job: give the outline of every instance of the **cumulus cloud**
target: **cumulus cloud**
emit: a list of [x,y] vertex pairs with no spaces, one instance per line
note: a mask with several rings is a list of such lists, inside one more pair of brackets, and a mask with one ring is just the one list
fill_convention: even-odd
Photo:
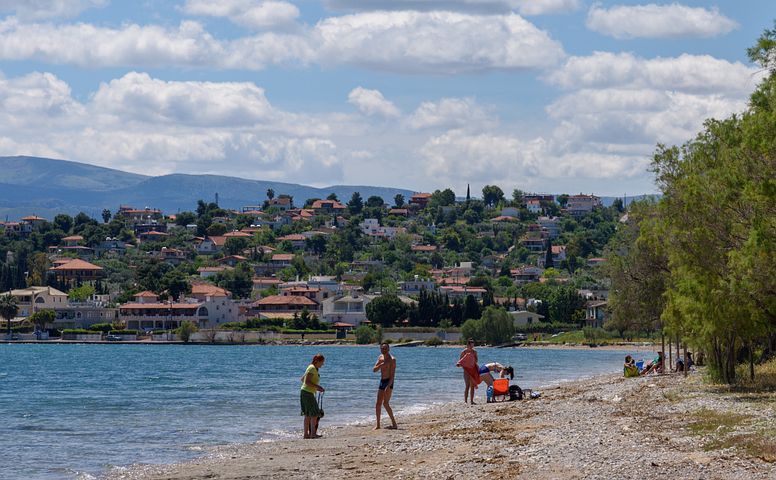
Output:
[[432,128],[441,128],[448,129],[463,128],[478,129],[492,127],[498,122],[471,98],[445,98],[437,102],[423,102],[411,115],[407,121],[407,125],[412,129],[418,130]]
[[221,82],[171,82],[152,78],[146,73],[131,72],[120,78],[102,84],[93,99],[93,106],[98,112],[118,116],[124,121],[134,121],[183,124],[207,126],[226,126],[251,125],[261,122],[267,122],[273,118],[273,110],[265,97],[264,90],[251,83]]
[[245,27],[259,29],[286,25],[292,23],[300,14],[299,9],[293,4],[285,1],[269,0],[220,0],[216,2],[209,0],[187,0],[182,9],[186,14],[227,18],[234,23]]
[[567,12],[579,8],[579,0],[329,0],[325,3],[329,8],[337,10],[359,11],[372,10],[416,10],[421,11],[440,10],[481,13],[507,13],[511,11],[518,11],[523,15],[536,15]]
[[646,59],[638,57],[630,53],[596,52],[589,56],[570,57],[563,66],[547,77],[549,81],[566,89],[583,88],[600,88],[614,86],[636,88],[672,89],[691,92],[748,94],[761,78],[762,73],[739,62],[731,62],[706,55],[695,55],[683,54],[677,57]]
[[377,116],[387,118],[399,117],[400,113],[399,109],[391,102],[387,100],[383,97],[382,93],[377,90],[373,90],[365,89],[361,87],[356,87],[348,94],[348,102],[358,108],[361,113],[370,116]]
[[717,8],[709,9],[682,5],[677,3],[662,5],[653,4],[629,6],[620,5],[609,8],[593,5],[589,11],[586,23],[588,28],[599,33],[621,39],[630,38],[662,38],[695,37],[705,38],[727,33],[738,27],[737,23],[720,13]]
[[448,12],[371,12],[324,19],[314,26],[297,33],[264,32],[231,40],[221,40],[214,37],[198,22],[184,21],[176,28],[130,24],[115,29],[87,24],[56,25],[23,23],[12,17],[0,22],[0,60],[33,60],[94,68],[119,66],[145,68],[156,67],[183,67],[258,70],[268,66],[317,63],[324,66],[345,64],[398,72],[447,74],[493,70],[533,69],[556,64],[564,55],[561,45],[542,30],[515,14],[482,16]]
[[489,16],[476,16],[450,12],[430,12],[400,11],[396,12],[372,12],[324,19],[316,25],[313,36],[320,47],[318,60],[322,63],[345,63],[392,71],[422,73],[455,73],[497,69],[527,69],[553,65],[564,56],[563,48],[546,33],[517,15]]
[[4,125],[0,139],[0,154],[31,154],[78,160],[145,173],[160,174],[181,170],[202,173],[221,173],[228,171],[241,176],[313,183],[342,181],[343,167],[336,141],[319,133],[337,130],[338,126],[311,128],[330,119],[278,111],[269,104],[262,89],[251,83],[180,82],[155,79],[144,73],[131,72],[122,77],[105,83],[83,103],[73,98],[68,84],[50,73],[37,73],[10,79],[0,77],[0,124]]
[[0,13],[12,13],[23,20],[36,20],[54,18],[70,18],[78,16],[81,12],[90,8],[101,7],[105,6],[109,0],[0,0]]

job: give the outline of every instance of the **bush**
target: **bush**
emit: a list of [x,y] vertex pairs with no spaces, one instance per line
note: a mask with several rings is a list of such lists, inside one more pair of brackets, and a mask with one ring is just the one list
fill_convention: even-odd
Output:
[[481,322],[477,319],[467,319],[461,327],[461,338],[464,343],[471,338],[477,343],[484,341],[484,337],[482,333]]
[[376,330],[371,327],[367,326],[359,326],[355,331],[355,338],[357,344],[370,344],[378,342],[378,336]]
[[62,330],[63,335],[64,334],[99,334],[102,332],[98,331],[95,331],[83,329],[78,328],[80,329],[66,329]]
[[578,323],[544,322],[529,324],[515,327],[515,332],[520,333],[551,333],[551,334],[568,331],[578,330],[580,327]]
[[114,329],[113,325],[109,323],[97,323],[90,326],[88,330],[99,331],[105,333],[107,333]]
[[425,345],[430,346],[439,346],[444,344],[444,343],[440,338],[435,336],[425,341]]
[[110,330],[109,334],[118,335],[137,335],[139,331],[135,330]]
[[191,334],[197,331],[197,326],[192,323],[193,322],[188,321],[184,321],[181,325],[176,331],[176,332],[185,343],[189,341]]

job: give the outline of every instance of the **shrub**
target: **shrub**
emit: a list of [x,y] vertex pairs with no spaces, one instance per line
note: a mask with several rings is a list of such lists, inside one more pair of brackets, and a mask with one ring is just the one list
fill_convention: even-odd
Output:
[[139,331],[135,330],[112,330],[108,333],[115,335],[137,335]]
[[109,323],[97,323],[90,326],[89,329],[90,330],[96,331],[100,331],[104,333],[107,333],[114,329],[113,325]]
[[191,334],[197,331],[197,327],[192,322],[188,321],[184,321],[181,325],[176,331],[176,332],[185,343],[188,343],[190,338]]
[[425,345],[430,346],[438,346],[444,344],[444,343],[440,338],[435,336],[436,337],[432,337],[425,341]]
[[372,328],[368,326],[359,326],[355,331],[355,338],[357,344],[370,344],[378,342],[377,336],[378,338],[377,332]]
[[98,334],[102,332],[83,329],[77,328],[79,329],[66,329],[62,330],[63,335],[64,334]]

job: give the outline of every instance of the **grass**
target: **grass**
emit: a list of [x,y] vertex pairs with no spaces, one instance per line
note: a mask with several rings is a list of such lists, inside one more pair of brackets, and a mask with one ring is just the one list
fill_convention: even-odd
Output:
[[726,434],[732,432],[736,427],[740,426],[751,417],[727,412],[721,412],[705,408],[693,413],[694,419],[689,426],[691,432],[698,435],[719,434]]
[[735,386],[737,389],[751,391],[776,391],[776,357],[763,364],[759,365],[755,365],[755,376],[754,381],[750,379],[749,364],[742,364],[737,367],[736,372],[737,381]]

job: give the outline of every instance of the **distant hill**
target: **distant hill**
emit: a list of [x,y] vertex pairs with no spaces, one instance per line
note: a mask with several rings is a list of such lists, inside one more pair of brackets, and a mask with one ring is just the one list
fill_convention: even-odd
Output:
[[276,194],[290,194],[297,205],[303,205],[307,198],[324,198],[334,192],[342,202],[348,201],[354,191],[358,191],[364,200],[373,195],[381,196],[385,201],[392,204],[394,195],[400,193],[409,199],[413,192],[405,189],[383,187],[342,185],[320,188],[281,182],[242,179],[228,176],[174,174],[152,177],[70,161],[24,156],[0,157],[0,216],[14,220],[26,215],[35,214],[50,219],[58,213],[76,214],[83,212],[98,218],[104,208],[116,211],[120,205],[131,205],[138,208],[153,207],[169,213],[195,209],[197,200],[214,201],[217,192],[221,207],[238,209],[247,205],[260,205],[266,198],[267,189],[272,188]]

